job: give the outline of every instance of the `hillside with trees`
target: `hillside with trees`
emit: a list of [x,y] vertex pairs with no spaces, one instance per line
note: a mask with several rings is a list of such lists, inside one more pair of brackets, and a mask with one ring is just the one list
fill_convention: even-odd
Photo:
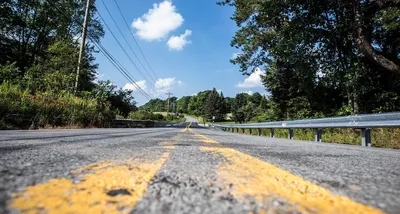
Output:
[[[246,93],[239,93],[233,98],[225,97],[222,92],[219,94],[215,88],[213,89],[200,92],[198,94],[191,96],[185,96],[179,99],[175,97],[171,98],[169,112],[176,112],[178,113],[202,117],[207,121],[213,121],[213,117],[215,122],[225,121],[229,119],[239,123],[250,122],[259,122],[269,120],[271,120],[270,116],[268,101],[267,97],[258,93],[250,95]],[[168,104],[168,100],[152,99],[144,105],[138,108],[143,111],[154,112],[160,112],[160,110],[166,111]],[[232,118],[227,118],[227,113],[232,113]],[[174,107],[176,103],[176,110]]]

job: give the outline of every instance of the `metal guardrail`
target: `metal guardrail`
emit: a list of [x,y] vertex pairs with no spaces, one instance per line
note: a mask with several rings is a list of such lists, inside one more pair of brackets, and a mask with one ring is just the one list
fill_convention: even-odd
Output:
[[120,119],[113,119],[111,123],[111,127],[118,128],[147,128],[154,127],[154,122],[152,121],[142,120],[138,120]]
[[262,129],[271,129],[271,133],[270,137],[274,137],[274,129],[288,129],[288,138],[293,140],[294,136],[293,129],[315,129],[315,142],[322,142],[322,129],[327,128],[348,128],[361,129],[361,135],[362,139],[361,146],[371,146],[371,128],[391,128],[400,127],[400,112],[396,112],[394,113],[372,114],[367,114],[350,116],[327,118],[299,120],[258,123],[246,124],[236,124],[214,125],[214,126],[222,129],[228,131],[239,133],[239,129],[250,129],[250,135],[253,129],[257,129],[260,137]]

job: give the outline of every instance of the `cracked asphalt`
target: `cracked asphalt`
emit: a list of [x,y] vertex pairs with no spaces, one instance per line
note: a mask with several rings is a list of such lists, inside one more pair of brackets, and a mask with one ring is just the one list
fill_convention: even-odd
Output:
[[400,151],[394,150],[270,138],[229,133],[200,127],[195,119],[190,119],[185,123],[167,128],[139,129],[92,129],[70,130],[8,131],[0,131],[0,213],[260,213],[400,213]]

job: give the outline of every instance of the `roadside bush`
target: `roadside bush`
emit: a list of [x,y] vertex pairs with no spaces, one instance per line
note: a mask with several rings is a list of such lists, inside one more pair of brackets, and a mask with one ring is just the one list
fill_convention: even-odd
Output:
[[129,115],[129,119],[136,120],[145,120],[160,121],[164,121],[166,119],[162,114],[149,112],[150,111],[138,110],[140,111],[131,112]]
[[83,99],[66,92],[62,92],[58,94],[46,93],[38,93],[35,95],[30,95],[27,90],[24,90],[18,86],[7,83],[0,84],[0,120],[6,123],[10,123],[19,127],[28,127],[32,125],[36,128],[51,126],[93,126],[102,127],[107,125],[115,116],[108,106],[98,105],[95,99]]

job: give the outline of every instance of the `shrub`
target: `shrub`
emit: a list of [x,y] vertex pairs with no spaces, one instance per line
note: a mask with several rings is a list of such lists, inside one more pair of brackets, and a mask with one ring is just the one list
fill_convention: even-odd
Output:
[[83,99],[66,92],[62,92],[58,94],[46,93],[38,93],[34,95],[29,94],[27,90],[24,90],[18,86],[7,83],[0,84],[0,120],[13,124],[20,127],[25,127],[33,125],[36,127],[57,126],[96,126],[100,127],[107,126],[110,121],[115,118],[115,114],[107,106],[101,105],[101,106],[93,99]]

